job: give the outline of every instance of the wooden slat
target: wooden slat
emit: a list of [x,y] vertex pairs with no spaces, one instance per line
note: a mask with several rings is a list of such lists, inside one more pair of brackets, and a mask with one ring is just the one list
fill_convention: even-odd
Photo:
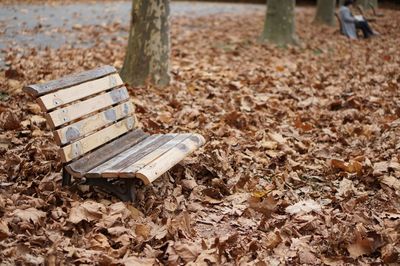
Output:
[[69,143],[89,134],[89,133],[105,126],[111,123],[121,119],[132,114],[134,110],[132,103],[128,101],[91,116],[77,122],[54,131],[54,139],[58,145],[63,145]]
[[30,85],[24,88],[24,91],[35,97],[41,96],[48,93],[57,91],[57,90],[61,89],[75,85],[106,76],[112,73],[117,73],[116,69],[112,66],[104,66],[102,67],[87,71],[76,74],[69,75],[59,79],[40,84]]
[[[139,160],[122,169],[118,169],[118,177],[135,177],[135,173],[142,168],[153,161],[166,152],[186,139],[192,136],[192,134],[188,133],[190,134],[179,134],[177,135],[172,139],[163,145],[159,147]],[[108,170],[104,172],[107,174]]]
[[156,135],[152,135],[148,137],[144,140],[107,161],[101,164],[88,172],[85,176],[86,177],[101,177],[102,174],[105,170],[110,168],[128,158],[135,155],[136,154],[142,153],[142,151],[146,149],[146,145],[147,147],[151,146],[164,135],[158,134]]
[[73,159],[77,158],[86,153],[116,138],[132,129],[134,124],[134,117],[129,117],[125,119],[118,122],[91,135],[64,147],[60,149],[60,155],[63,162],[68,162]]
[[137,162],[143,159],[147,156],[152,153],[156,150],[159,149],[168,143],[172,140],[176,138],[177,134],[167,134],[163,135],[155,141],[139,150],[135,153],[125,158],[119,162],[104,170],[101,174],[102,177],[112,178],[113,177],[118,177],[120,172],[124,169]]
[[[188,155],[197,149],[205,143],[204,139],[201,135],[195,134],[173,147],[169,150],[136,172],[136,177],[142,180],[146,184],[152,183],[156,179],[178,163],[182,160]],[[126,173],[121,173],[121,176],[131,176],[130,172]]]
[[51,112],[46,115],[46,118],[50,127],[54,128],[60,126],[64,124],[91,113],[126,100],[129,99],[129,95],[127,89],[124,87],[115,89],[107,93],[102,94],[88,99]]
[[72,175],[76,177],[83,177],[88,172],[92,169],[107,161],[140,142],[145,140],[149,135],[140,129],[136,129],[136,130],[128,132],[128,133],[101,147],[87,154],[75,161],[71,163],[65,167],[68,172]]
[[46,112],[55,108],[59,107],[77,100],[82,99],[91,95],[99,93],[118,86],[123,85],[123,82],[118,74],[116,73],[94,80],[90,81],[51,93],[45,95],[37,99],[38,104],[41,106],[42,110]]

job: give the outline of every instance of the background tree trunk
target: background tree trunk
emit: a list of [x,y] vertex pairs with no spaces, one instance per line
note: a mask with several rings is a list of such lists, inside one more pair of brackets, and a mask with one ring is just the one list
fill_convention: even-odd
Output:
[[335,25],[335,20],[334,15],[336,3],[336,0],[318,0],[317,3],[317,8],[316,15],[314,21],[315,23],[319,23],[328,25],[332,26]]
[[374,8],[378,8],[378,0],[370,0],[370,2]]
[[371,8],[371,4],[374,8],[377,8],[378,6],[378,0],[357,0],[356,3],[358,5],[363,6],[361,7],[365,10],[367,10]]
[[120,74],[125,82],[131,85],[136,86],[144,85],[147,80],[156,85],[164,86],[169,84],[170,80],[169,69],[170,43],[169,28],[169,17],[170,11],[169,0],[133,0],[132,4],[131,21],[128,44],[124,63]]
[[264,30],[261,39],[266,42],[270,42],[278,45],[297,44],[298,40],[295,33],[295,0],[268,0]]

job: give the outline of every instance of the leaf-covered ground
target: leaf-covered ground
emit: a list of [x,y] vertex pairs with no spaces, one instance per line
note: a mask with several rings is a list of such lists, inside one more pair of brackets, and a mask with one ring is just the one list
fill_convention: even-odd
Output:
[[7,70],[0,72],[0,258],[3,265],[26,264],[98,264],[103,265],[126,264],[190,264],[195,265],[226,264],[274,265],[285,264],[322,264],[331,265],[400,263],[400,257],[400,73],[400,23],[399,12],[387,10],[372,26],[381,33],[380,37],[367,40],[350,41],[340,35],[337,29],[312,25],[313,8],[302,8],[297,14],[297,27],[302,43],[299,47],[279,48],[257,42],[263,23],[263,14],[213,16],[197,18],[174,18],[172,22],[172,70],[175,81],[167,88],[129,88],[141,127],[150,132],[199,132],[207,138],[207,145],[151,185],[140,189],[137,202],[133,204],[123,203],[107,194],[84,186],[61,187],[60,164],[55,144],[36,103],[21,91],[23,85],[49,80],[104,64],[122,65],[126,37],[104,40],[103,35],[119,29],[127,32],[127,25],[85,26],[73,30],[79,42],[96,41],[93,48],[27,49],[16,46],[6,51]]

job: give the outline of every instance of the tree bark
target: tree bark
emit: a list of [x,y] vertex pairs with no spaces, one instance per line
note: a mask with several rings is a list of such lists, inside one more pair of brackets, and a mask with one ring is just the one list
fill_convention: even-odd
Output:
[[171,79],[169,72],[170,41],[169,22],[169,17],[170,11],[169,0],[132,0],[131,20],[128,44],[124,63],[120,74],[125,83],[135,86],[142,86],[148,81],[156,85],[163,86],[168,85]]
[[378,7],[378,0],[357,0],[356,3],[358,5],[362,6],[363,9],[366,10],[370,9],[371,7],[376,8]]
[[375,8],[378,8],[378,0],[370,0],[370,4]]
[[273,43],[278,45],[297,44],[298,40],[295,31],[295,0],[268,0],[264,30],[261,39],[262,41],[267,42]]
[[336,0],[318,0],[317,3],[317,8],[316,15],[314,21],[316,23],[320,24],[324,24],[332,26],[335,25],[335,21],[334,14],[335,10]]

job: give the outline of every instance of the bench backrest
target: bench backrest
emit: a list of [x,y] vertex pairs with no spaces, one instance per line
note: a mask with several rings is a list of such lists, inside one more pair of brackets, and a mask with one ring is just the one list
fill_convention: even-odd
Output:
[[59,150],[62,161],[66,163],[81,157],[86,154],[117,138],[134,129],[135,125],[134,109],[129,97],[128,92],[115,68],[111,66],[105,66],[96,69],[65,77],[61,79],[51,81],[46,83],[27,86],[23,89],[36,98],[43,112],[45,112],[48,125],[53,130],[56,143],[60,146]]
[[338,21],[339,26],[340,34],[343,34],[343,27],[341,19],[338,13],[336,11],[334,14],[336,18]]

